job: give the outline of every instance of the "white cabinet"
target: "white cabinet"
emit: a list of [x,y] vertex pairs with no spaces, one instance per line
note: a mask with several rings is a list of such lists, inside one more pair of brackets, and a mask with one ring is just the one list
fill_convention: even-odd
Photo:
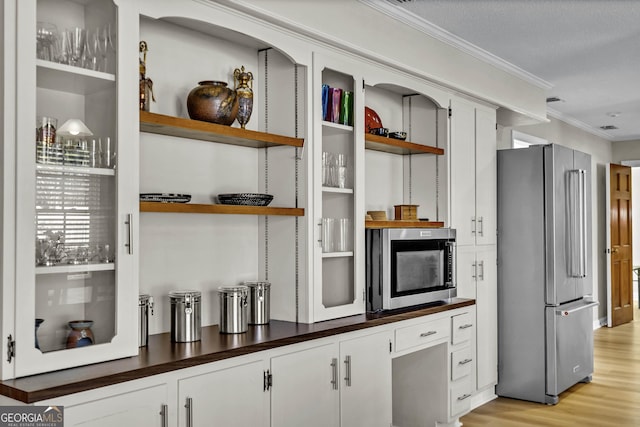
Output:
[[65,397],[38,402],[35,404],[46,406],[64,406],[64,426],[101,427],[126,426],[155,427],[169,425],[170,410],[174,409],[169,407],[170,386],[160,379],[152,378],[107,387]]
[[391,383],[390,332],[384,331],[357,338],[343,340],[338,344],[332,342],[271,358],[272,387],[271,392],[271,425],[275,427],[292,426],[341,426],[345,427],[359,425],[387,427],[391,421]]
[[476,329],[477,333],[476,344],[477,349],[476,358],[477,371],[476,382],[476,390],[482,390],[497,383],[497,257],[496,246],[491,245],[487,246],[478,246],[458,247],[457,254],[458,278],[458,297],[476,299]]
[[450,365],[450,395],[449,414],[450,418],[458,417],[464,414],[470,410],[471,398],[475,390],[475,380],[474,376],[476,359],[474,349],[473,342],[475,338],[475,332],[476,320],[474,310],[462,313],[451,316],[451,342]]
[[[4,123],[10,127],[15,125],[16,175],[15,199],[4,207],[6,213],[14,205],[16,214],[15,241],[15,301],[4,300],[3,313],[13,313],[14,324],[3,322],[3,335],[15,343],[15,358],[3,365],[2,378],[22,376],[128,356],[137,354],[137,289],[137,141],[132,114],[136,113],[136,77],[126,70],[136,66],[135,57],[120,54],[127,36],[125,29],[134,33],[137,27],[135,12],[129,2],[111,1],[22,0],[13,2],[18,18],[16,22],[17,72],[15,123]],[[60,40],[65,29],[72,30],[79,47],[73,51],[54,51],[49,41],[40,41],[36,51],[36,34],[56,34]],[[82,52],[84,37],[104,44],[104,53]],[[79,120],[87,126],[78,133],[68,121]],[[98,61],[95,67],[88,62],[92,59]]]
[[334,342],[325,344],[271,358],[271,373],[272,377],[271,398],[271,427],[296,427],[300,426],[335,427],[339,426],[338,360]]
[[[319,321],[361,313],[365,311],[364,288],[364,223],[362,197],[359,192],[364,186],[363,164],[364,160],[363,133],[363,113],[362,80],[358,71],[358,64],[343,58],[314,54],[313,78],[314,102],[314,138],[316,142],[313,153],[316,167],[313,176],[315,234],[312,254],[314,263],[313,298],[313,321]],[[347,125],[324,119],[322,102],[323,84],[326,90],[351,92],[353,100],[353,120]],[[339,92],[336,96],[338,105],[341,98]]]
[[457,229],[457,276],[459,297],[476,299],[477,317],[476,339],[477,345],[477,376],[474,380],[474,389],[479,391],[488,389],[497,382],[497,276],[496,253],[497,211],[497,152],[495,110],[460,98],[452,98],[451,103],[452,113],[451,124],[451,226]]
[[392,364],[393,414],[393,425],[412,427],[432,425],[445,426],[458,425],[457,419],[469,411],[472,395],[475,389],[475,307],[466,307],[457,310],[410,321],[395,328],[395,352]]
[[451,174],[451,226],[457,230],[457,245],[496,244],[497,218],[497,148],[495,110],[458,98],[452,98],[451,103],[450,136]]
[[257,360],[251,362],[187,378],[179,379],[178,384],[178,426],[193,426],[210,425],[215,419],[215,424],[227,427],[268,426],[268,394],[264,392],[263,371],[263,360]]
[[340,390],[340,425],[344,427],[361,425],[375,427],[388,427],[392,421],[391,384],[391,331],[384,331],[375,334],[340,342],[341,377]]

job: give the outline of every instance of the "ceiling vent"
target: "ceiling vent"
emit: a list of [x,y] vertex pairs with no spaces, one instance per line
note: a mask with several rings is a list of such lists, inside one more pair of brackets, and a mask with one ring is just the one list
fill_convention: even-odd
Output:
[[599,129],[606,130],[614,130],[619,129],[619,128],[613,125],[604,125],[599,127],[601,128]]
[[548,103],[555,102],[564,101],[560,98],[555,96],[551,97],[546,98],[546,102]]

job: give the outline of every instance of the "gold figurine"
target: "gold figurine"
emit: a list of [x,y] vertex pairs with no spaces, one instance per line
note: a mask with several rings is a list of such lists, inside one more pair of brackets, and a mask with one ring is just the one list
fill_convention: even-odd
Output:
[[140,41],[139,46],[139,52],[141,53],[139,69],[140,74],[139,89],[139,108],[143,111],[150,111],[150,104],[149,99],[155,102],[155,97],[153,93],[153,83],[151,79],[146,77],[146,57],[148,50],[148,46],[146,41]]

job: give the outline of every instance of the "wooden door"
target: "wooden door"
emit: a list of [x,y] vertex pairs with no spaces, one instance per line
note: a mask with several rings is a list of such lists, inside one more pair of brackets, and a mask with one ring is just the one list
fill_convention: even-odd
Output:
[[630,322],[633,318],[632,237],[631,211],[632,207],[631,168],[626,166],[611,164],[609,177],[610,223],[610,240],[609,244],[610,250],[611,280],[609,293],[610,297],[610,327]]

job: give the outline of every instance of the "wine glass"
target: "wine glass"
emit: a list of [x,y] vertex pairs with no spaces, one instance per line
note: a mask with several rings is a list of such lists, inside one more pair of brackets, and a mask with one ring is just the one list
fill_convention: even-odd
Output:
[[89,69],[94,70],[98,70],[99,66],[98,61],[98,56],[99,36],[98,31],[95,31],[87,33],[84,51],[83,60],[83,67]]
[[108,57],[110,52],[115,52],[115,47],[113,39],[111,24],[109,23],[99,30],[99,35],[98,50],[102,58],[101,65],[101,71],[109,72],[109,68]]

